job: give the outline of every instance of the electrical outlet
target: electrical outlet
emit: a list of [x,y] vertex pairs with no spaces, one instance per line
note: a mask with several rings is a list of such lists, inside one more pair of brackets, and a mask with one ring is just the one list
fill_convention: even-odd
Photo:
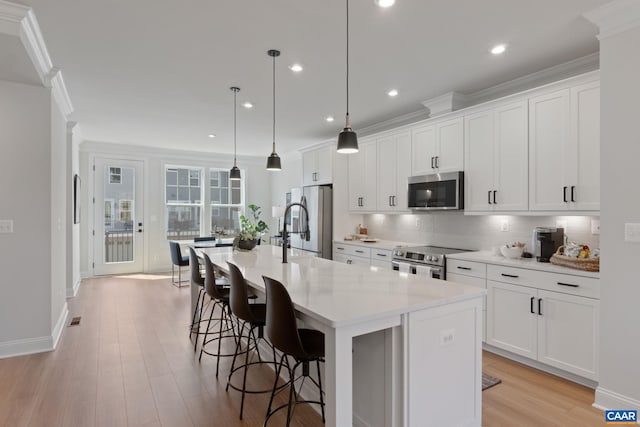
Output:
[[0,220],[0,233],[13,233],[13,220]]
[[640,242],[640,224],[638,223],[625,223],[625,241],[630,242]]
[[421,219],[420,218],[416,218],[415,221],[415,226],[417,229],[420,228],[421,223]]
[[503,232],[508,232],[510,229],[510,225],[508,220],[503,220],[500,225],[500,231]]
[[448,329],[446,330],[442,330],[440,333],[440,347],[449,345],[453,343],[455,339],[455,329]]
[[600,220],[594,220],[591,220],[591,234],[594,235],[599,235],[600,233]]

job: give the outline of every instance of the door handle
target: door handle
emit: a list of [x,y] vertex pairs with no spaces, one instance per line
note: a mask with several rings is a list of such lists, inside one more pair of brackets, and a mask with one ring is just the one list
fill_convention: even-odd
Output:
[[435,167],[438,168],[439,168],[439,156],[436,156],[435,159]]
[[502,276],[512,278],[517,278],[520,276],[516,275],[513,275],[509,274],[501,273]]
[[580,285],[574,284],[559,282],[557,282],[558,285],[569,287],[578,288],[579,286]]
[[496,199],[497,190],[493,190],[493,204],[497,204]]
[[488,204],[492,204],[491,199],[491,190],[489,190],[488,193]]
[[143,231],[142,227],[141,229],[140,227],[138,230],[139,233],[142,233]]
[[394,206],[396,206],[396,201],[395,203],[396,196],[391,196],[392,198],[392,206],[396,207]]
[[348,259],[347,262],[347,264],[352,264],[352,260],[350,259]]
[[362,254],[365,252],[361,250],[355,250],[356,253],[360,253]]
[[567,197],[567,188],[569,187],[565,186],[563,188],[563,200],[564,202],[568,202]]
[[542,298],[538,298],[538,315],[542,315],[542,313],[541,308]]
[[468,267],[457,266],[457,269],[466,270],[470,271],[472,269]]
[[570,197],[571,202],[575,202],[574,196],[575,186],[571,186],[571,190]]
[[387,257],[387,256],[386,254],[378,253],[375,255],[382,257]]
[[534,309],[534,303],[535,297],[531,297],[530,300],[530,312],[533,314],[535,314]]
[[431,167],[432,169],[435,168],[434,163],[434,157],[431,157]]
[[392,203],[392,196],[388,196],[388,202],[389,206],[393,206]]

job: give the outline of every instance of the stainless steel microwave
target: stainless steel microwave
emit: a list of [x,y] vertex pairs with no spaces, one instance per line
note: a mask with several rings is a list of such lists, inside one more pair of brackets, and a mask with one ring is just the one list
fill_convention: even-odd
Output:
[[408,178],[408,208],[416,210],[460,210],[464,208],[464,174],[461,170],[460,172],[443,173],[420,176],[416,176]]

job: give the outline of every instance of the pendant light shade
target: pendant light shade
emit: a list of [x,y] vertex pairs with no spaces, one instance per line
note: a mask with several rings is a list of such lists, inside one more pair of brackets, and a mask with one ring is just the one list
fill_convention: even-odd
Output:
[[237,134],[236,130],[237,114],[237,93],[241,89],[237,87],[231,87],[230,90],[234,92],[234,163],[229,173],[229,180],[241,180],[241,170],[237,167],[236,150],[236,144]]
[[276,104],[275,91],[276,87],[275,72],[275,61],[276,57],[280,55],[280,51],[272,49],[266,53],[273,58],[273,135],[272,152],[267,160],[267,164],[266,169],[270,171],[281,171],[281,162],[280,158],[276,152],[275,134],[276,112]]
[[357,136],[350,126],[349,111],[349,0],[346,0],[346,109],[345,126],[338,136],[337,147],[337,152],[346,154],[358,152],[358,147]]

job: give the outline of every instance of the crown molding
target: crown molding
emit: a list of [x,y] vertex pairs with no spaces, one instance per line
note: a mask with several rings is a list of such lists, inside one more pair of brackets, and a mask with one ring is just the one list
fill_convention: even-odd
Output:
[[33,9],[27,6],[0,0],[0,33],[20,38],[26,52],[31,60],[43,86],[51,88],[54,99],[66,118],[73,112],[73,107],[63,79],[61,70],[53,65]]
[[640,27],[640,3],[636,0],[617,0],[599,7],[591,11],[584,13],[583,17],[598,26],[601,31],[597,38],[600,40]]
[[429,118],[429,109],[422,109],[399,116],[371,125],[362,128],[357,132],[362,136],[366,136],[384,131]]

